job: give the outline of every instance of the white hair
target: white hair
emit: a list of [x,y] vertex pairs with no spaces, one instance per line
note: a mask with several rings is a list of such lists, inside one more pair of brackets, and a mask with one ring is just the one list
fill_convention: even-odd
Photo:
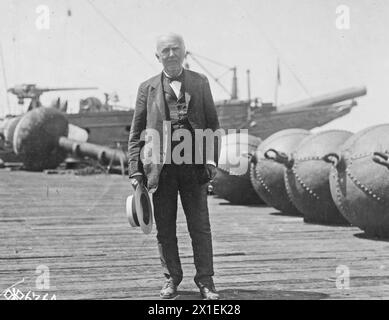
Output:
[[170,33],[163,34],[158,36],[156,40],[156,48],[158,53],[158,48],[161,41],[163,41],[163,39],[169,38],[173,38],[178,40],[182,46],[185,51],[185,43],[183,37],[180,35],[179,34],[170,32]]

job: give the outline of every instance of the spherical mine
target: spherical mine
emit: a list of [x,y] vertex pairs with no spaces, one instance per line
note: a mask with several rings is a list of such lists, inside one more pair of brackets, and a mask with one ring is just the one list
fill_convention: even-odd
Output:
[[15,129],[21,118],[20,116],[18,117],[17,117],[6,119],[6,120],[4,127],[4,131],[3,129],[5,141],[12,143],[15,130]]
[[289,167],[285,172],[285,183],[287,191],[297,209],[303,213],[305,222],[336,225],[348,225],[349,223],[339,211],[332,198],[329,183],[329,177],[331,164],[324,160],[325,155],[338,152],[343,143],[353,134],[347,131],[335,130],[330,130],[307,137],[300,143],[297,149],[293,154]]
[[278,132],[265,139],[258,147],[250,165],[250,173],[252,185],[260,197],[269,205],[287,214],[301,216],[302,214],[294,205],[287,194],[284,181],[284,172],[286,169],[284,165],[274,161],[265,157],[265,152],[270,149],[274,149],[288,155],[295,151],[300,142],[311,133],[309,131],[302,129],[287,129]]
[[45,169],[51,169],[56,167],[66,158],[66,151],[62,150],[58,145],[58,141],[61,136],[67,136],[68,132],[68,122],[64,114],[57,110],[52,108],[47,108],[41,107],[28,112],[21,118],[15,129],[13,139],[13,147],[16,154],[20,156],[27,170],[38,171]]
[[229,134],[222,137],[220,158],[216,176],[212,184],[214,193],[218,196],[231,202],[231,203],[244,205],[253,204],[262,204],[263,202],[259,197],[253,188],[250,181],[249,164],[250,158],[257,148],[261,141],[259,138],[246,134]]
[[337,154],[330,154],[329,157],[333,163],[330,174],[330,186],[332,195],[337,206],[344,216],[354,225],[362,229],[369,236],[383,238],[389,238],[389,135],[389,124],[385,124],[367,128],[357,133],[348,139]]

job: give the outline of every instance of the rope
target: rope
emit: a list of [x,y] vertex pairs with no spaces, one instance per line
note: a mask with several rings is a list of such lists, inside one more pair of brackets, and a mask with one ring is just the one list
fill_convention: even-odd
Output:
[[212,78],[227,94],[231,97],[231,92],[224,86],[220,83],[219,79],[215,78],[199,60],[193,55],[189,54],[194,61]]
[[228,69],[230,70],[232,69],[231,67],[214,60],[211,59],[200,55],[196,53],[194,53],[191,51],[186,53],[192,56],[195,56],[202,59],[217,65]]
[[154,65],[147,59],[143,53],[134,46],[131,42],[115,25],[101,10],[97,8],[95,4],[90,0],[86,0],[89,4],[95,11],[112,29],[130,46],[142,59],[148,65],[154,70],[152,71],[156,71],[156,69]]
[[279,58],[291,73],[294,78],[304,91],[311,99],[313,97],[312,96],[301,80],[297,74],[289,65],[283,57],[281,60],[282,54],[281,56],[280,52],[273,42],[267,36],[263,31],[261,27],[256,23],[258,19],[254,19],[250,13],[244,8],[237,3],[239,8],[249,17],[252,22],[257,28],[261,34],[263,38],[267,41],[268,45],[274,50]]
[[3,79],[5,90],[5,94],[7,106],[7,111],[5,115],[8,113],[11,113],[11,109],[10,104],[8,93],[7,91],[8,87],[7,77],[5,67],[4,57],[3,52],[2,45],[0,42],[0,54],[3,77]]

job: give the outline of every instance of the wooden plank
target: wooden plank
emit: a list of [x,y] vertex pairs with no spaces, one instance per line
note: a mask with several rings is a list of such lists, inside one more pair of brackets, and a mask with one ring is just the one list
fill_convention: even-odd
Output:
[[[131,189],[127,178],[112,175],[80,176],[68,175],[47,175],[40,173],[0,170],[0,244],[0,292],[24,278],[25,282],[19,286],[22,290],[40,291],[35,288],[36,268],[41,265],[49,266],[50,273],[50,294],[55,293],[58,299],[157,299],[162,280],[155,235],[156,231],[147,236],[129,226],[126,219],[124,209],[125,199]],[[221,199],[209,197],[209,204],[214,244],[215,282],[223,298],[280,299],[387,299],[389,295],[389,244],[385,241],[368,240],[361,237],[362,231],[353,227],[334,227],[306,224],[299,218],[280,215],[274,209],[263,206],[234,206]],[[192,278],[195,272],[191,245],[181,204],[176,227],[185,279],[180,287],[180,298],[198,298],[198,293]],[[348,266],[350,273],[350,290],[339,290],[336,286],[336,270],[339,265]]]

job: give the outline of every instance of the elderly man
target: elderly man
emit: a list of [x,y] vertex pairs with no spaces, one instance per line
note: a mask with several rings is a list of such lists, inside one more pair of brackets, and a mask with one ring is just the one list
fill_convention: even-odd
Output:
[[[182,68],[186,52],[183,38],[176,34],[168,34],[158,37],[156,57],[164,68],[161,73],[142,83],[139,88],[129,139],[129,173],[132,186],[136,189],[137,183],[146,183],[148,188],[153,194],[154,215],[157,229],[157,238],[161,262],[166,279],[160,293],[161,298],[171,298],[177,295],[177,288],[183,276],[178,250],[176,233],[177,201],[179,192],[192,243],[196,273],[194,279],[204,299],[214,300],[219,298],[212,279],[214,275],[212,241],[207,202],[207,184],[216,174],[219,146],[215,143],[214,153],[202,155],[202,162],[195,161],[195,155],[189,155],[183,163],[175,163],[174,148],[180,142],[173,138],[175,130],[187,130],[193,138],[195,130],[207,130],[215,133],[219,127],[216,110],[207,78],[203,75]],[[171,149],[171,160],[168,164],[165,159],[158,163],[141,161],[141,152],[145,142],[141,140],[143,130],[152,129],[157,131],[162,140],[167,131],[164,126],[168,123],[171,135],[168,139]],[[189,139],[183,143],[191,143],[191,148],[184,148],[184,152],[192,150],[195,154],[198,150],[193,139]]]

